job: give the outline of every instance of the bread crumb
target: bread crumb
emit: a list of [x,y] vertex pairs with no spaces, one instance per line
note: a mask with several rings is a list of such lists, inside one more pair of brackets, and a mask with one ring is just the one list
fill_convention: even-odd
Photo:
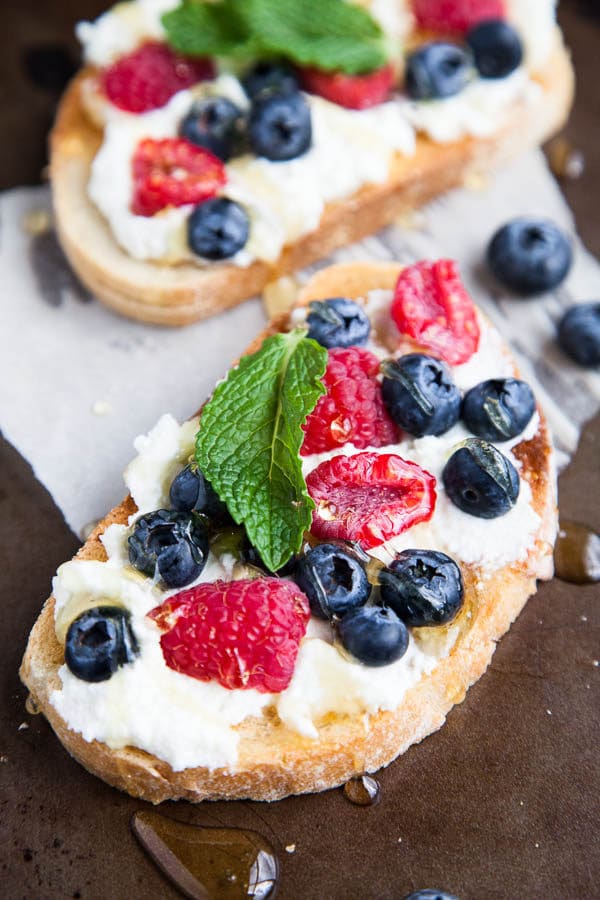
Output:
[[21,722],[17,729],[18,731],[22,731],[27,729],[29,728],[29,724],[25,722]]
[[400,836],[398,839],[398,843],[401,843],[402,842],[402,838]]
[[294,853],[296,849],[296,845],[297,844],[294,843],[290,844],[285,847],[285,851],[290,854]]
[[580,619],[583,622],[587,622],[588,620],[587,616],[581,614]]
[[42,235],[50,231],[52,224],[51,216],[49,211],[45,209],[32,209],[25,214],[22,220],[22,227],[25,232],[33,237]]
[[546,709],[546,713],[550,716],[552,715],[552,711],[550,709]]
[[524,805],[524,801],[522,800],[519,801],[520,806],[523,806]]
[[538,848],[539,848],[540,845],[539,842],[535,842],[535,847]]
[[396,217],[394,221],[396,226],[406,231],[423,230],[426,224],[426,216],[421,210],[407,210]]
[[285,276],[269,283],[264,287],[262,296],[265,310],[270,319],[290,311],[295,302],[298,292],[298,282],[293,278],[289,276]]
[[4,755],[1,755],[0,758],[0,764],[4,764],[8,762],[8,756]]
[[463,179],[463,187],[472,191],[482,191],[486,189],[489,183],[489,179],[482,173],[473,171],[467,173]]
[[593,666],[596,667],[600,666],[600,661],[597,659],[593,659],[592,662]]
[[106,416],[112,412],[112,408],[109,402],[105,400],[97,400],[92,406],[92,413],[97,416]]

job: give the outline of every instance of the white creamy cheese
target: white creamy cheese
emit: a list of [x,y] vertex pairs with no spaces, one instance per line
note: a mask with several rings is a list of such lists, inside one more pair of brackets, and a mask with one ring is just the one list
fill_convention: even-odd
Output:
[[[167,668],[160,649],[160,631],[146,614],[176,591],[162,591],[158,585],[129,566],[127,549],[128,525],[110,525],[102,538],[109,562],[74,560],[61,566],[53,583],[56,632],[61,641],[75,615],[100,603],[115,603],[128,608],[141,651],[135,661],[120,668],[109,681],[92,684],[77,679],[64,665],[60,671],[62,688],[52,694],[51,702],[73,730],[80,732],[86,740],[101,740],[114,750],[131,744],[157,756],[177,770],[195,766],[236,768],[238,736],[234,726],[273,705],[282,721],[291,729],[308,738],[318,738],[317,722],[328,713],[364,715],[367,730],[369,714],[398,707],[407,691],[449,654],[458,636],[458,627],[413,630],[406,655],[391,665],[373,669],[355,662],[334,647],[332,630],[328,623],[311,617],[289,688],[280,694],[261,694],[254,690],[227,690],[214,682],[202,682]],[[411,547],[442,550],[461,562],[480,566],[482,575],[526,555],[540,522],[532,506],[529,485],[523,481],[517,505],[505,516],[485,521],[461,512],[446,499],[439,475],[453,446],[468,435],[459,424],[439,438],[410,439],[374,452],[394,452],[417,463],[437,477],[437,504],[432,518],[370,552],[387,564],[398,551]],[[138,455],[126,469],[126,483],[141,513],[167,506],[170,481],[192,453],[198,419],[180,425],[166,414],[148,434],[135,439]],[[480,348],[467,363],[452,370],[456,381],[465,390],[486,378],[513,375],[512,362],[504,350],[499,335],[482,318]],[[234,577],[232,556],[218,559],[211,554],[196,584]],[[392,291],[372,291],[363,302],[371,317],[385,318],[391,301]],[[330,453],[303,458],[303,468],[306,473],[327,457],[360,452],[348,445]],[[510,448],[535,434],[540,423],[536,414],[523,435],[499,447],[517,465]],[[373,340],[370,345],[382,357],[390,354]],[[307,311],[297,311],[293,319],[300,322]]]
[[475,78],[459,93],[449,98],[416,102],[404,98],[398,101],[404,115],[418,131],[424,132],[436,142],[443,143],[455,141],[466,135],[482,138],[492,136],[506,122],[517,102],[534,103],[543,89],[531,80],[525,68],[520,67],[504,79],[489,79]]
[[82,21],[76,27],[76,34],[83,47],[84,60],[89,64],[101,67],[109,65],[120,56],[135,50],[137,46],[145,40],[153,39],[158,40],[164,39],[164,29],[161,22],[162,15],[180,5],[180,0],[130,0],[115,5],[93,22]]
[[558,41],[558,31],[556,21],[556,12],[557,0],[508,0],[508,17],[519,33],[523,41],[525,54],[525,62],[529,69],[534,70],[542,66],[547,61]]

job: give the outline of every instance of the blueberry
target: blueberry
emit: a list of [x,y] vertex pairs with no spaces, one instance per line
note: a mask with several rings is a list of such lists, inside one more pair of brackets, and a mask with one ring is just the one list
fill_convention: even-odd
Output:
[[443,42],[431,42],[420,47],[408,55],[406,65],[406,90],[412,100],[442,99],[455,95],[465,88],[472,77],[472,67],[470,55],[455,44]]
[[223,523],[232,521],[225,504],[221,501],[211,485],[196,465],[190,463],[174,478],[169,493],[171,508],[177,511],[184,512],[196,511],[202,513],[217,523]]
[[600,302],[576,304],[564,314],[559,324],[558,331],[558,339],[562,348],[571,358],[582,366],[593,367],[600,364]]
[[410,632],[392,609],[379,606],[363,606],[348,612],[338,624],[338,633],[342,646],[359,661],[370,666],[384,666],[396,661],[407,652]]
[[274,161],[282,161],[294,159],[307,151],[311,145],[312,131],[310,107],[301,92],[285,93],[263,93],[254,100],[249,116],[248,127],[250,145],[255,154]]
[[423,889],[412,893],[404,898],[404,900],[459,900],[456,896],[442,890],[430,889]]
[[518,473],[512,463],[498,450],[491,444],[477,438],[469,438],[454,452],[447,462],[442,474],[443,481],[449,500],[464,512],[482,518],[495,518],[506,514],[515,504],[519,493],[520,481]]
[[100,606],[84,612],[73,621],[67,630],[65,649],[65,662],[72,673],[79,679],[90,682],[99,682],[107,680],[123,665],[132,661],[139,652],[139,647],[131,627],[129,612],[123,608],[110,606]]
[[247,95],[252,99],[265,92],[290,93],[299,90],[299,81],[293,69],[284,62],[262,61],[254,65],[242,78],[242,84]]
[[133,531],[128,540],[130,563],[141,572],[149,577],[160,577],[168,588],[177,588],[185,586],[196,579],[203,570],[208,553],[208,537],[204,518],[195,512],[180,512],[162,509],[142,516],[134,524]]
[[486,79],[501,79],[506,77],[521,65],[523,58],[523,50],[520,38],[514,27],[504,20],[486,20],[472,28],[466,35],[466,42],[473,55],[474,62],[480,76]]
[[463,400],[462,409],[462,417],[467,428],[475,435],[488,441],[501,442],[514,438],[523,431],[531,419],[536,407],[534,394],[526,382],[512,378],[486,380],[480,383],[467,392]]
[[197,101],[183,120],[179,131],[182,136],[196,145],[207,149],[224,161],[229,160],[236,150],[241,149],[242,137],[243,115],[240,109],[229,99],[222,97],[211,97]]
[[194,253],[209,260],[220,260],[230,258],[245,246],[249,235],[249,220],[247,214],[239,204],[227,198],[220,197],[207,200],[197,206],[190,215],[188,222],[188,243]]
[[439,435],[450,429],[458,420],[460,413],[461,396],[458,388],[454,383],[449,369],[443,362],[425,354],[411,353],[394,360],[386,360],[381,366],[384,376],[382,384],[382,396],[388,411],[396,423],[403,429],[414,436]]
[[524,295],[532,295],[553,289],[563,281],[571,267],[572,259],[572,249],[567,236],[550,220],[521,217],[513,220],[503,226],[494,234],[487,251],[487,262],[495,277],[505,286]]
[[342,616],[349,611],[365,604],[369,596],[371,588],[364,568],[356,557],[334,544],[319,544],[298,560],[294,572],[294,580],[309,599],[312,612],[320,618],[329,618],[333,616]]
[[436,551],[410,549],[399,553],[391,564],[380,572],[379,577],[382,601],[393,610],[406,625],[412,627],[443,625],[452,621],[462,606],[463,600],[463,586],[461,572],[457,564],[446,554]]
[[307,323],[309,327],[308,337],[314,339],[325,348],[340,347],[361,346],[365,344],[369,336],[371,328],[370,321],[364,310],[356,303],[348,298],[339,297],[320,301],[311,302]]

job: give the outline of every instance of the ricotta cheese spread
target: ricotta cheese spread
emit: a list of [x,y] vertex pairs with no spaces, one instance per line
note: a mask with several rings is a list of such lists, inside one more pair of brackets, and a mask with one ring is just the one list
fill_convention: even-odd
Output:
[[[276,162],[248,155],[232,160],[226,167],[228,181],[223,193],[245,207],[250,219],[250,233],[246,246],[226,262],[246,268],[254,261],[276,262],[283,248],[317,228],[327,203],[349,197],[366,184],[382,184],[388,179],[392,157],[398,152],[410,158],[416,150],[416,133],[422,132],[438,143],[451,142],[467,135],[482,138],[495,134],[505,123],[515,103],[535,104],[542,90],[528,72],[543,63],[551,52],[556,34],[553,0],[513,0],[508,11],[524,40],[528,62],[505,79],[475,79],[458,95],[442,100],[413,102],[401,96],[366,111],[348,110],[315,96],[308,96],[313,124],[313,144],[306,154],[288,162]],[[131,161],[137,143],[144,137],[161,138],[177,136],[179,124],[195,98],[212,94],[226,96],[244,109],[248,102],[237,78],[226,73],[216,80],[176,94],[165,107],[142,115],[125,114],[103,100],[91,84],[85,85],[85,97],[94,117],[105,121],[104,141],[93,162],[88,191],[91,200],[106,219],[117,242],[132,258],[174,264],[185,261],[204,267],[206,261],[189,251],[185,225],[193,207],[170,208],[149,218],[131,213],[132,184]],[[93,23],[81,22],[77,30],[87,63],[103,67],[148,39],[165,38],[160,16],[178,5],[177,0],[134,0],[116,5]],[[410,4],[374,0],[364,3],[398,46],[413,26]]]
[[[142,651],[132,663],[122,666],[110,680],[94,684],[77,679],[64,664],[60,669],[61,689],[53,692],[51,702],[70,727],[89,741],[97,739],[116,749],[131,745],[152,753],[178,770],[196,766],[235,768],[239,735],[235,726],[273,706],[283,723],[304,737],[317,739],[319,719],[329,713],[363,716],[367,732],[370,714],[398,707],[407,691],[451,653],[461,626],[413,629],[407,654],[391,665],[375,668],[359,664],[337,650],[329,623],[312,618],[300,648],[293,677],[287,689],[279,694],[262,694],[254,690],[228,690],[215,682],[203,682],[169,669],[161,653],[158,628],[145,614],[178,591],[167,591],[129,566],[127,540],[132,522],[141,514],[167,506],[170,482],[192,455],[198,419],[179,425],[171,415],[164,415],[150,433],[135,439],[138,455],[125,470],[125,482],[138,508],[128,525],[112,524],[102,536],[108,562],[75,559],[61,566],[53,583],[57,637],[63,641],[70,622],[84,610],[107,602],[124,606],[131,612],[131,624]],[[522,479],[518,502],[508,514],[492,521],[467,516],[446,499],[439,475],[454,445],[468,435],[460,424],[439,438],[408,439],[373,451],[396,453],[419,464],[436,476],[437,503],[431,521],[413,527],[370,553],[388,564],[397,552],[408,547],[443,550],[460,563],[476,566],[484,585],[486,576],[502,565],[526,558],[541,522],[532,506],[529,485]],[[452,368],[456,383],[466,389],[487,378],[513,375],[513,368],[497,332],[482,319],[480,348],[466,364]],[[216,557],[211,553],[197,583],[236,577],[233,556]],[[372,291],[363,303],[371,316],[386,314],[393,294],[389,291]],[[523,434],[499,448],[518,466],[510,448],[535,434],[540,423],[536,414]],[[306,473],[328,456],[357,453],[353,446],[347,445],[328,454],[305,457],[302,464]],[[383,357],[391,354],[373,339],[368,347]],[[295,322],[307,314],[301,309],[293,318]]]

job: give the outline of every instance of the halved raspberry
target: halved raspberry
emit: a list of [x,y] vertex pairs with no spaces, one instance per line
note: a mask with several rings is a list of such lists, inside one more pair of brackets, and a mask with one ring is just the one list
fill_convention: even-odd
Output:
[[466,362],[478,348],[480,332],[476,309],[461,281],[457,263],[450,260],[439,260],[434,262],[422,261],[403,269],[398,279],[391,308],[391,315],[400,332],[416,341],[419,345],[452,365],[457,365]]
[[419,27],[426,30],[444,33],[464,33],[476,24],[487,19],[502,19],[506,18],[506,12],[504,0],[412,0],[413,11]]
[[349,442],[358,448],[373,446],[377,447],[396,442],[399,437],[398,430],[383,404],[380,384],[377,378],[379,371],[379,359],[369,351],[358,347],[345,348],[333,348],[328,351],[328,364],[323,380],[327,393],[321,397],[303,427],[305,438],[300,452],[302,456],[329,451]]
[[151,41],[144,44],[131,53],[121,57],[101,73],[101,86],[108,99],[117,107],[128,112],[139,114],[164,106],[174,94],[197,83],[214,77],[215,69],[211,60],[203,58],[188,58],[177,54],[164,43]]
[[404,459],[397,455],[366,452],[351,456],[339,455],[322,463],[309,474],[306,480],[309,493],[316,504],[311,531],[316,536],[324,540],[337,539],[358,541],[367,549],[377,546],[420,522],[428,520],[433,513],[436,499],[435,478],[415,463]]
[[388,65],[371,73],[363,75],[348,75],[341,72],[328,72],[313,68],[305,68],[300,70],[301,83],[305,89],[343,107],[354,109],[364,109],[380,104],[386,100],[393,86],[394,80],[394,71],[392,66]]
[[216,680],[227,689],[255,689],[263,693],[280,692],[286,689],[292,678],[300,642],[305,633],[310,616],[309,601],[296,585],[283,579],[268,577],[251,580],[223,581],[203,583],[174,595],[148,613],[163,632],[160,641],[165,663],[172,669],[202,681]]
[[188,204],[197,204],[214,196],[226,182],[226,172],[224,163],[207,150],[197,146],[183,138],[167,138],[159,140],[147,138],[138,143],[132,160],[133,190],[131,209],[135,215],[150,216],[169,206],[177,207]]

